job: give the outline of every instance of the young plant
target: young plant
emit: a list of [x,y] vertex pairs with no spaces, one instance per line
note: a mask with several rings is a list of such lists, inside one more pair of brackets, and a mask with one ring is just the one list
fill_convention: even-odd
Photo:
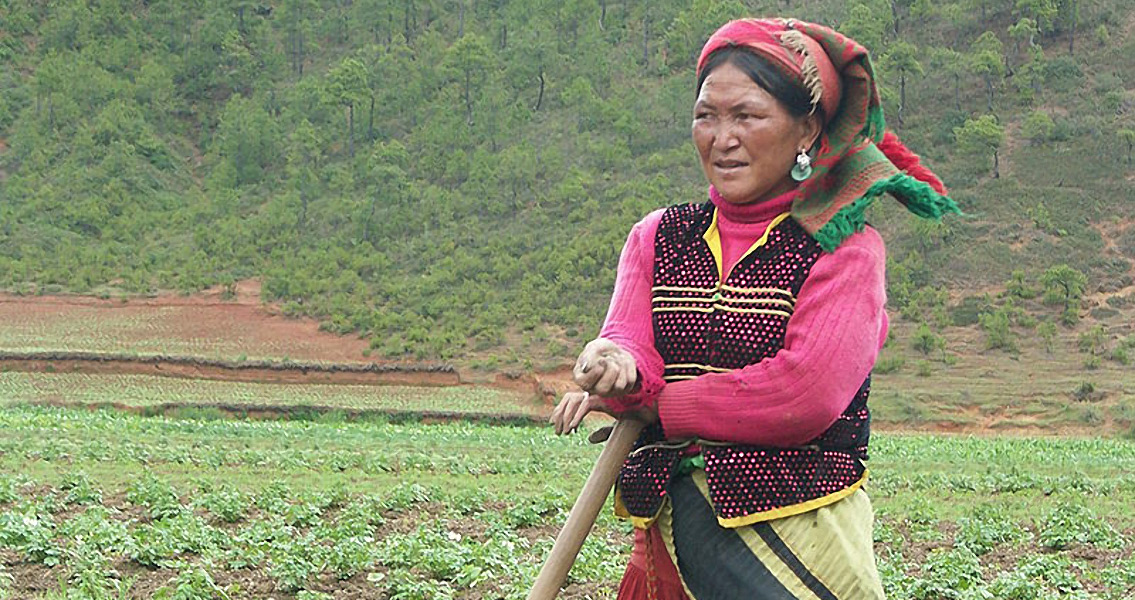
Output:
[[154,596],[154,600],[231,600],[230,590],[218,586],[205,568],[196,565],[184,569],[165,586],[157,590]]

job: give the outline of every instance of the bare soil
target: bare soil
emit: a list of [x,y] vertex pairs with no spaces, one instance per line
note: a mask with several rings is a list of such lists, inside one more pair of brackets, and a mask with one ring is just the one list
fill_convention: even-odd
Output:
[[[286,317],[277,305],[260,302],[260,282],[250,280],[237,283],[235,296],[226,300],[223,289],[211,288],[201,293],[187,296],[165,293],[153,296],[103,299],[86,296],[58,295],[22,296],[0,293],[0,319],[10,331],[4,337],[4,349],[19,350],[7,338],[13,330],[25,330],[33,341],[37,334],[53,338],[39,340],[41,348],[52,342],[54,350],[96,350],[105,352],[138,353],[170,341],[183,341],[202,351],[194,354],[259,357],[289,358],[296,361],[357,362],[372,362],[364,354],[370,343],[355,336],[342,336],[320,330],[319,322],[313,319]],[[109,320],[114,324],[113,338],[105,341],[108,347],[67,347],[68,342],[84,342],[79,328]],[[174,350],[164,350],[170,354],[185,354]]]

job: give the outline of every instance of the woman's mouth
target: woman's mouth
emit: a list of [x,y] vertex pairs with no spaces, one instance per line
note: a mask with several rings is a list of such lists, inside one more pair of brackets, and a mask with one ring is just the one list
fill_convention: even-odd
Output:
[[713,163],[715,168],[719,171],[725,173],[731,173],[747,167],[749,163],[737,160],[718,160]]

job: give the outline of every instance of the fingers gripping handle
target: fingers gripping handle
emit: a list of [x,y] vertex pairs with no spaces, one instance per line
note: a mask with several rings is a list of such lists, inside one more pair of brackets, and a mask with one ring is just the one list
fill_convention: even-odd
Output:
[[553,547],[526,600],[555,600],[562,586],[614,483],[621,467],[644,426],[640,420],[624,419],[617,422],[611,434],[555,542]]

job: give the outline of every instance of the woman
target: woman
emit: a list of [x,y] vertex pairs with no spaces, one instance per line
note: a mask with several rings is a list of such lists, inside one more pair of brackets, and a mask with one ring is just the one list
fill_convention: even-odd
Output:
[[636,524],[635,547],[619,591],[620,599],[867,599],[883,597],[872,549],[872,507],[861,487],[866,477],[870,371],[886,336],[883,241],[864,221],[864,209],[882,193],[891,193],[918,216],[936,218],[958,210],[939,180],[885,128],[870,63],[864,47],[826,27],[800,21],[748,19],[727,23],[710,38],[699,56],[692,133],[709,186],[709,202],[675,206],[651,213],[633,228],[621,255],[615,291],[600,337],[587,345],[576,363],[575,380],[585,392],[567,394],[552,416],[558,434],[573,431],[588,412],[597,410],[650,423],[622,468],[616,489],[616,512]]

